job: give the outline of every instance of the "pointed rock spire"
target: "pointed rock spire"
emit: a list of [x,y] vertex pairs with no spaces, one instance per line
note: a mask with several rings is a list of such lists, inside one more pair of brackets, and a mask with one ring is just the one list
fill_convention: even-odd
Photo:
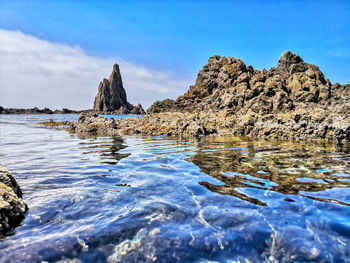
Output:
[[93,110],[100,112],[117,112],[121,114],[126,114],[132,112],[138,114],[142,114],[145,112],[140,104],[136,107],[128,102],[126,92],[124,88],[120,71],[118,64],[114,64],[112,72],[109,79],[104,79],[100,83],[98,88],[98,92],[95,98]]

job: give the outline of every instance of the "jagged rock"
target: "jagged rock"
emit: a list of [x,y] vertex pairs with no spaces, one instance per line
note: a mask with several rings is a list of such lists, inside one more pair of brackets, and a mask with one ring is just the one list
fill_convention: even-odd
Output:
[[325,80],[324,76],[317,66],[306,63],[297,55],[287,50],[279,59],[278,66],[268,71],[264,70],[262,71],[254,70],[252,66],[246,66],[242,60],[229,57],[221,57],[217,55],[210,58],[208,62],[199,73],[195,85],[190,87],[189,91],[175,101],[169,99],[155,102],[148,110],[149,113],[179,111],[183,112],[201,109],[212,109],[216,111],[225,110],[239,111],[246,112],[251,109],[257,113],[264,114],[291,110],[295,108],[299,102],[304,103],[324,101],[329,99],[331,95],[332,86],[329,80]]
[[22,199],[22,192],[20,188],[15,179],[9,171],[0,165],[0,234],[5,234],[11,230],[15,227],[19,225],[24,218],[25,212],[29,209],[25,203]]
[[[174,100],[156,101],[148,110],[148,114],[157,113],[175,112],[190,113],[195,112],[212,114],[221,112],[236,117],[236,122],[231,131],[232,134],[241,135],[290,138],[320,138],[334,140],[338,139],[349,140],[347,129],[350,121],[350,85],[331,84],[324,76],[317,66],[305,63],[301,57],[288,51],[282,54],[276,67],[269,70],[255,71],[252,66],[246,66],[242,60],[229,57],[212,56],[199,73],[195,85],[191,86],[188,92]],[[298,122],[301,117],[305,123],[302,127]],[[292,118],[297,114],[298,121]]]
[[126,92],[124,88],[120,71],[118,64],[114,64],[112,73],[108,79],[104,79],[100,83],[98,88],[98,92],[95,98],[94,105],[93,109],[97,112],[109,113],[118,114],[127,114],[131,113],[136,114],[145,114],[145,111],[139,103],[136,107],[128,102]]
[[[103,127],[99,130],[95,124],[95,131],[102,131],[111,134],[125,134],[138,133],[150,135],[180,135],[191,136],[214,135],[230,135],[301,140],[320,140],[350,142],[350,85],[332,84],[323,74],[317,66],[304,62],[300,56],[288,51],[282,54],[276,67],[270,69],[256,70],[251,66],[246,66],[242,60],[231,57],[221,57],[217,55],[211,57],[198,74],[195,85],[190,86],[188,92],[174,100],[167,99],[162,101],[156,101],[142,118],[116,120],[116,128],[112,129],[102,123],[98,124]],[[76,129],[77,133],[87,127],[88,123],[80,122]]]

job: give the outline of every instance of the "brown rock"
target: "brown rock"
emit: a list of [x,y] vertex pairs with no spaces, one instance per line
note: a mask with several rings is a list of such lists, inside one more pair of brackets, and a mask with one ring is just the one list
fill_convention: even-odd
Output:
[[22,199],[22,194],[21,190],[16,181],[10,172],[6,169],[0,165],[0,234],[5,234],[9,231],[20,224],[20,223],[24,218],[25,213],[28,209],[26,204]]
[[[233,135],[301,140],[320,140],[350,142],[350,85],[332,84],[323,74],[317,66],[305,62],[297,55],[287,51],[282,54],[276,67],[270,69],[256,70],[251,66],[246,66],[242,60],[231,57],[221,57],[217,55],[210,58],[207,63],[200,71],[195,82],[186,93],[174,100],[167,99],[162,101],[156,101],[148,110],[147,114],[141,118],[120,120],[117,121],[116,129],[111,129],[102,124],[95,124],[95,130],[106,131],[110,134],[120,134],[139,133],[153,135],[178,135],[191,136],[214,135]],[[86,129],[89,123],[83,121],[77,124],[77,131]],[[99,119],[94,119],[93,123],[99,123]]]

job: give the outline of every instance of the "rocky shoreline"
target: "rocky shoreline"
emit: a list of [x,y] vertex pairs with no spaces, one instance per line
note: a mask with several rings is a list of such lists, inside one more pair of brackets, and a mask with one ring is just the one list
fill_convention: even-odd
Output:
[[242,60],[229,57],[212,56],[199,73],[195,85],[189,87],[188,92],[174,100],[157,101],[148,109],[147,114],[140,118],[129,118],[118,120],[104,118],[95,114],[82,114],[79,120],[73,123],[64,123],[65,128],[72,132],[82,133],[113,134],[133,134],[179,136],[232,135],[265,138],[276,138],[286,140],[319,140],[337,142],[350,142],[350,85],[332,84],[315,65],[306,63],[297,55],[287,51],[282,54],[276,67],[270,69],[256,70],[251,66],[246,66]]
[[0,165],[0,236],[4,235],[19,225],[24,218],[25,214],[28,209],[27,205],[22,199],[22,192],[14,177],[7,169]]

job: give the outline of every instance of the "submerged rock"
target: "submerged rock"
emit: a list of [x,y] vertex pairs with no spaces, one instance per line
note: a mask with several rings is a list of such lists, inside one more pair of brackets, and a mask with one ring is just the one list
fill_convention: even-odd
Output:
[[0,165],[0,234],[2,235],[13,229],[15,227],[19,225],[24,218],[25,213],[28,209],[27,205],[22,199],[22,192],[20,188],[15,179],[9,171]]
[[84,131],[105,132],[109,134],[127,134],[138,133],[150,135],[178,135],[191,136],[214,135],[232,135],[256,137],[304,140],[350,141],[350,85],[332,84],[322,73],[317,66],[304,62],[300,56],[288,51],[282,54],[276,67],[270,69],[256,70],[251,66],[246,66],[242,60],[231,57],[212,56],[198,74],[195,85],[190,86],[188,92],[174,100],[167,99],[155,102],[148,110],[146,115],[141,118],[116,120],[112,129],[108,120],[103,120],[98,117],[79,120],[73,127],[77,132]]
[[93,110],[97,112],[109,113],[118,114],[130,114],[128,113],[137,114],[144,114],[145,112],[141,105],[139,103],[136,107],[128,102],[126,92],[124,88],[120,71],[118,64],[114,64],[112,73],[108,79],[104,79],[100,83],[98,88],[98,92],[95,98]]

